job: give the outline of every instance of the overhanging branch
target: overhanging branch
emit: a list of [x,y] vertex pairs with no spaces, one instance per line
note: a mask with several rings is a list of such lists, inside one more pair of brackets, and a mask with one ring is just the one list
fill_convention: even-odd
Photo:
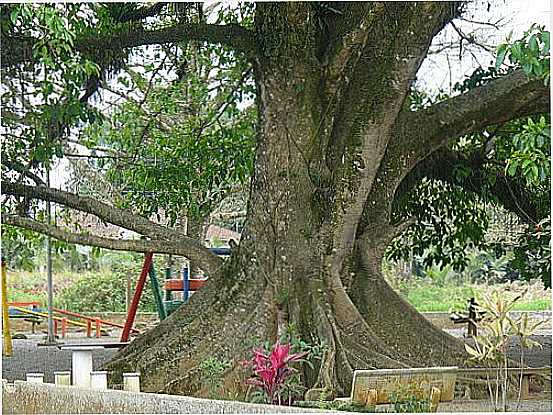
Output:
[[[98,50],[105,51],[117,51],[130,48],[148,45],[174,43],[189,40],[202,41],[221,44],[242,52],[251,53],[255,51],[255,36],[251,31],[237,24],[218,25],[201,23],[202,24],[180,24],[170,27],[154,30],[145,30],[139,26],[130,30],[102,35],[91,36],[77,40],[75,44],[76,50],[86,55],[94,56]],[[1,68],[34,61],[32,50],[38,39],[27,37],[15,37],[3,36],[3,43],[1,53]]]
[[213,272],[219,269],[222,264],[222,260],[212,253],[197,240],[189,237],[178,231],[152,222],[143,217],[115,207],[86,196],[80,196],[70,192],[42,186],[30,186],[7,181],[3,181],[2,186],[2,192],[9,195],[22,196],[32,199],[38,199],[58,203],[67,207],[94,215],[104,221],[123,228],[128,229],[149,237],[160,242],[167,243],[169,247],[178,244],[180,253],[186,252],[185,256],[208,272]]
[[549,112],[550,104],[549,88],[541,81],[529,79],[523,71],[518,70],[482,86],[437,104],[425,110],[414,112],[407,110],[402,111],[394,128],[394,133],[378,171],[376,182],[378,188],[373,193],[377,199],[375,203],[385,200],[391,201],[397,188],[403,180],[417,165],[438,149],[457,137],[480,131],[489,126],[502,124],[510,120],[530,115]]
[[455,168],[462,166],[474,171],[484,170],[487,160],[478,156],[469,157],[445,148],[440,148],[416,166],[403,181],[397,191],[397,195],[402,195],[411,190],[423,177],[440,180],[455,185],[460,186],[470,192],[484,196],[490,193],[506,209],[514,213],[526,223],[536,223],[541,220],[540,209],[535,200],[525,187],[513,178],[505,176],[502,172],[495,172],[496,180],[492,185],[484,186],[479,180],[458,180],[454,173]]
[[2,222],[7,225],[10,225],[34,231],[68,243],[91,246],[113,250],[140,252],[146,253],[149,252],[178,255],[187,257],[188,253],[183,248],[182,244],[175,242],[139,239],[137,240],[108,238],[87,234],[71,232],[60,227],[46,224],[16,215],[2,215]]
[[487,84],[473,89],[463,94],[434,105],[427,109],[415,112],[404,111],[398,121],[398,132],[394,140],[398,146],[407,141],[404,152],[409,156],[411,168],[418,162],[437,149],[455,138],[480,131],[488,126],[501,124],[513,119],[540,113],[547,113],[550,109],[550,90],[541,80],[531,79],[521,70],[517,70]]

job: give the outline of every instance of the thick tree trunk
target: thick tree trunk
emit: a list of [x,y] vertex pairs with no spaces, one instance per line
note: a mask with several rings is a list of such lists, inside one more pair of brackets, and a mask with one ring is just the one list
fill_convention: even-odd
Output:
[[[325,186],[329,173],[321,143],[343,138],[331,138],[331,131],[321,131],[323,111],[332,120],[348,109],[336,106],[330,115],[321,86],[320,67],[300,53],[296,54],[271,64],[261,63],[257,65],[258,101],[260,118],[259,141],[246,225],[239,248],[220,273],[211,277],[208,285],[168,319],[121,351],[106,368],[119,373],[124,370],[137,370],[142,373],[144,390],[189,394],[203,394],[199,364],[209,356],[232,361],[234,366],[225,375],[226,391],[243,391],[243,381],[249,376],[238,362],[248,357],[254,345],[266,340],[273,342],[292,325],[303,340],[312,343],[325,343],[326,352],[314,371],[306,367],[302,377],[307,386],[328,387],[341,396],[349,393],[354,369],[419,366],[462,362],[461,343],[431,325],[391,289],[382,278],[380,264],[384,250],[389,241],[379,237],[355,239],[365,200],[369,193],[402,98],[388,99],[382,104],[387,111],[381,115],[375,114],[369,124],[358,125],[348,116],[358,136],[369,130],[368,145],[359,149],[356,144],[345,143],[344,157],[348,163],[361,163],[359,179],[355,170],[349,172],[353,183],[336,183],[337,194],[329,195]],[[348,171],[343,161],[330,176]],[[387,222],[373,222],[372,227],[387,229]]]

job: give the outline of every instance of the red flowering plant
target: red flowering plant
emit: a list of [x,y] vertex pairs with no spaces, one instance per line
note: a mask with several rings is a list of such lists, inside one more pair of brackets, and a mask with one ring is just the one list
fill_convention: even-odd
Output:
[[[246,381],[247,384],[257,387],[262,392],[265,402],[275,404],[281,405],[284,395],[289,389],[289,383],[298,371],[290,365],[294,362],[300,362],[309,353],[290,353],[291,348],[291,344],[281,344],[278,340],[269,353],[260,347],[253,350],[253,358],[249,361],[244,362],[245,366],[253,368],[253,376]],[[288,393],[288,403],[291,404],[291,397]]]

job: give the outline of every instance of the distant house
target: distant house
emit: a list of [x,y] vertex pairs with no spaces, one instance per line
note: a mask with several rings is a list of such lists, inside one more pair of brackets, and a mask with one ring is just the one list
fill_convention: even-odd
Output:
[[232,230],[215,225],[209,225],[206,234],[205,240],[207,245],[211,247],[228,247],[231,239],[238,243],[240,239],[241,234]]

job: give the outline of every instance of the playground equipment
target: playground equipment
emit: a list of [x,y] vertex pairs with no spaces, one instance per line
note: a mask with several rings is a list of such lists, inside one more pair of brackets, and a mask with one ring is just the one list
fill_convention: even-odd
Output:
[[[138,279],[135,290],[127,315],[126,321],[121,336],[121,342],[127,342],[135,319],[138,306],[144,287],[146,280],[146,276],[149,274],[158,313],[160,320],[165,319],[168,315],[182,304],[188,300],[191,293],[201,288],[205,283],[208,278],[190,278],[190,273],[187,267],[183,268],[182,279],[172,279],[171,275],[170,260],[166,269],[165,282],[165,302],[163,299],[153,264],[153,252],[148,252],[145,255],[141,273]],[[229,256],[232,251],[228,248],[211,248],[210,250],[217,255],[224,256]],[[183,300],[173,300],[171,293],[174,291],[182,291],[183,295]]]
[[[54,322],[54,332],[57,333],[58,325],[57,321],[61,323],[62,337],[65,337],[67,332],[67,326],[70,325],[87,328],[88,327],[87,323],[83,323],[75,320],[71,320],[64,317],[53,316]],[[22,307],[18,307],[14,306],[12,308],[24,314],[41,317],[47,319],[49,314],[43,312],[33,311]],[[102,332],[106,333],[106,329],[101,328],[97,321],[96,330],[96,336],[100,337]]]
[[[190,269],[188,267],[184,267],[181,272],[181,278],[171,278],[171,270],[169,266],[166,269],[166,275],[164,287],[165,289],[165,303],[166,313],[169,314],[175,310],[181,305],[189,300],[190,296],[196,291],[203,287],[208,279],[207,277],[201,277],[199,278],[191,275]],[[230,248],[210,248],[210,251],[219,256],[230,256],[231,252]],[[182,300],[172,298],[172,292],[182,292]]]
[[126,320],[121,337],[121,342],[125,342],[128,341],[132,326],[133,326],[139,302],[144,286],[146,279],[146,277],[152,265],[153,256],[153,252],[146,253],[141,273],[137,282],[136,288],[128,312]]
[[[92,329],[95,328],[95,333],[96,337],[101,337],[102,333],[106,333],[108,331],[101,326],[107,326],[119,328],[123,328],[123,325],[104,320],[97,317],[90,317],[78,313],[53,307],[53,311],[57,314],[73,317],[84,321],[71,320],[65,317],[54,316],[54,332],[56,336],[61,325],[61,334],[62,338],[66,338],[68,326],[72,325],[80,327],[86,327],[86,331],[87,337],[92,337]],[[41,320],[48,317],[44,310],[39,308],[40,303],[36,302],[14,302],[8,303],[10,314],[10,318],[18,318],[22,317]],[[135,328],[131,328],[132,332],[139,334],[141,332]],[[27,306],[32,306],[32,308],[24,308]]]
[[2,317],[3,339],[3,355],[8,356],[12,356],[13,351],[11,333],[10,334],[9,314],[7,300],[7,294],[6,271],[6,264],[3,258],[1,260],[1,279],[2,301]]

